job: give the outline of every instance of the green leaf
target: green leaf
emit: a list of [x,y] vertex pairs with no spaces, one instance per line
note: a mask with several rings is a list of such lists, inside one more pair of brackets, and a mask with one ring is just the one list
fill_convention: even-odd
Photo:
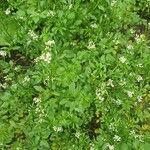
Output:
[[34,86],[34,89],[39,92],[42,92],[44,89],[40,86]]
[[72,12],[68,15],[68,19],[74,19],[75,18],[75,14],[76,13]]

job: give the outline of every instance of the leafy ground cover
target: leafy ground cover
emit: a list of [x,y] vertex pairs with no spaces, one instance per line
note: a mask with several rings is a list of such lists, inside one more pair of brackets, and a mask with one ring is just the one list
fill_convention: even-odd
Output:
[[149,150],[150,146],[150,106],[149,108],[150,97],[150,0],[76,0],[1,0],[0,7],[0,111],[0,149],[5,150],[100,150]]

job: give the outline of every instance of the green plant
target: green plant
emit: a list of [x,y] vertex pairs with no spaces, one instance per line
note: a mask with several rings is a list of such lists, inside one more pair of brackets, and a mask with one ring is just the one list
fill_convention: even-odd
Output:
[[99,1],[93,0],[88,1],[82,0],[61,0],[57,1],[47,0],[38,1],[34,0],[18,1],[11,0],[7,1],[2,1],[0,12],[0,27],[1,31],[0,36],[0,76],[1,80],[0,85],[0,148],[17,150],[24,149],[34,150],[38,149],[43,150],[49,149],[76,150],[84,149],[107,150],[126,150],[130,149],[141,150],[148,150],[150,145],[149,141],[150,135],[149,117],[150,81],[150,73],[149,68],[150,64],[149,43],[149,21],[148,17],[144,18],[138,13],[143,12],[143,5],[147,6],[149,12],[149,0],[146,4],[140,1],[133,0],[115,1],[103,0]]

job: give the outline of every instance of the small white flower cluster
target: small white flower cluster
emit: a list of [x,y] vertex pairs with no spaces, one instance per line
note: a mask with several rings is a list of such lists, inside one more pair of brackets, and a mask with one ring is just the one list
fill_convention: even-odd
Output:
[[4,84],[0,83],[0,87],[3,87],[1,88],[6,89],[8,87],[7,83],[2,83]]
[[13,79],[8,75],[7,75],[4,77],[5,81],[11,81]]
[[41,102],[41,98],[39,97],[35,97],[33,100],[33,101],[36,105],[35,113],[39,115],[39,121],[40,123],[43,122],[43,117],[46,116],[44,112],[44,109],[42,109]]
[[95,150],[94,145],[93,143],[90,143],[90,150]]
[[122,56],[118,59],[122,62],[120,63],[125,63],[127,59],[123,56]]
[[109,79],[107,82],[107,86],[109,86],[114,87],[113,80]]
[[143,66],[140,62],[138,65],[137,63],[137,67],[143,68]]
[[62,132],[63,130],[64,129],[60,126],[55,126],[54,125],[53,130],[57,132]]
[[129,44],[128,46],[127,44],[127,49],[130,50],[134,49],[133,48],[133,45]]
[[29,30],[28,33],[28,34],[32,39],[33,40],[38,40],[38,35],[35,34],[33,30]]
[[29,82],[30,80],[29,76],[26,76],[23,80],[23,82],[21,83],[25,84]]
[[121,137],[117,135],[116,134],[113,138],[113,140],[118,142],[121,141]]
[[5,14],[8,15],[11,13],[10,7],[9,9],[8,7],[5,11]]
[[114,150],[114,145],[110,145],[108,142],[107,146],[109,150]]
[[81,134],[80,132],[76,132],[75,135],[78,139],[80,138]]
[[137,78],[138,83],[139,82],[143,80],[143,79],[141,75],[138,75]]
[[138,102],[142,102],[142,96],[137,96],[137,98]]
[[45,41],[45,45],[49,47],[50,47],[55,44],[55,41],[54,40],[50,40],[46,42]]
[[5,56],[8,54],[4,51],[0,51],[0,56],[6,57]]
[[122,101],[120,99],[116,99],[118,100],[115,100],[115,102],[119,107],[122,103]]
[[105,95],[107,91],[106,90],[106,84],[104,83],[102,83],[99,88],[96,89],[96,96],[100,101],[101,102],[105,101],[104,100],[104,95]]
[[129,98],[132,98],[134,94],[134,92],[132,91],[127,91],[127,94]]
[[95,49],[96,47],[94,42],[92,41],[91,40],[88,44],[87,48],[90,49]]
[[142,140],[143,136],[141,135],[137,135],[135,131],[136,130],[131,130],[133,131],[130,131],[129,135],[134,137],[135,139],[139,139],[139,141],[143,142],[143,138]]
[[36,98],[33,99],[34,103],[39,104],[41,102],[41,98],[34,97]]
[[96,96],[100,101],[101,102],[105,101],[104,100],[104,98],[102,94],[100,89],[96,89]]
[[145,35],[143,34],[139,35],[137,35],[136,34],[135,39],[138,44],[144,41],[145,41]]
[[43,53],[39,58],[38,56],[35,60],[35,62],[38,62],[42,60],[43,61],[49,64],[51,61],[51,53],[50,52],[47,52]]
[[109,128],[108,126],[109,130],[116,131],[117,131],[116,127],[114,123],[110,123]]

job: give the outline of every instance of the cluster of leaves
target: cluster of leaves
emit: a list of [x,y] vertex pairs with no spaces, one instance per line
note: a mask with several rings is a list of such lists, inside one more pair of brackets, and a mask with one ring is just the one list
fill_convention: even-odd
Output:
[[[44,150],[52,149],[73,150],[87,149],[94,150],[106,149],[125,150],[131,149],[140,150],[148,150],[150,146],[149,142],[150,136],[149,114],[150,84],[150,61],[149,43],[150,23],[149,17],[150,1],[130,0],[114,1],[116,0],[58,0],[13,0],[5,1],[3,0],[0,5],[0,100],[0,149],[5,149],[22,150],[26,149],[37,150],[35,149]],[[47,52],[50,55],[46,56]]]

